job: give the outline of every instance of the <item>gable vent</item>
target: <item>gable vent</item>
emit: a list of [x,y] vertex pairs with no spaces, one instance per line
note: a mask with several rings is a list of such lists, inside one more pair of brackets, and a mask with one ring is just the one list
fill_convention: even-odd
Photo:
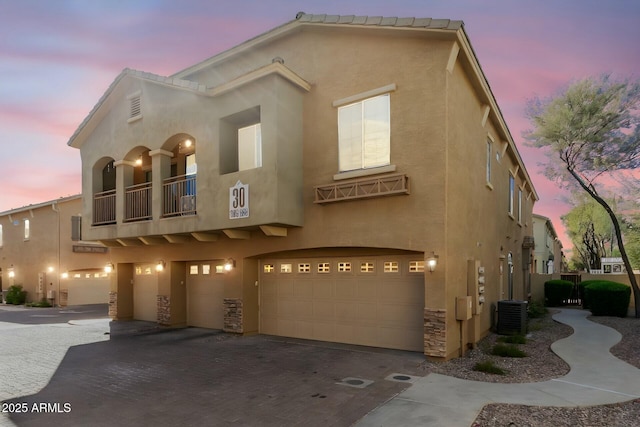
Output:
[[130,106],[128,122],[131,122],[139,119],[142,117],[141,106],[141,92],[139,91],[132,94],[127,97],[128,101],[129,99]]

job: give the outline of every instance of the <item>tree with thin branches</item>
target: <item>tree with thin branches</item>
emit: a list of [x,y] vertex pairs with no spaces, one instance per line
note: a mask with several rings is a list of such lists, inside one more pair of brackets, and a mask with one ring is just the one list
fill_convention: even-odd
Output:
[[640,160],[640,81],[613,79],[609,74],[575,81],[557,95],[543,99],[536,97],[528,101],[527,114],[533,127],[523,133],[530,146],[544,148],[548,159],[544,166],[544,174],[563,188],[581,188],[605,210],[611,219],[620,251],[634,294],[635,316],[640,319],[640,290],[624,246],[620,223],[614,210],[600,193],[603,178],[615,172],[636,168]]

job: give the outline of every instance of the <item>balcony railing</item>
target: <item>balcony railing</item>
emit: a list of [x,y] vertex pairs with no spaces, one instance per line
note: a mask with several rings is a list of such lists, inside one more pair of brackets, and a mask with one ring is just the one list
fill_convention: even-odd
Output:
[[151,201],[152,199],[152,191],[151,182],[146,182],[148,183],[139,184],[127,187],[125,191],[125,212],[124,221],[130,222],[133,221],[139,221],[151,219],[152,215]]
[[93,226],[112,224],[116,222],[116,190],[109,190],[94,194],[93,207]]
[[409,194],[409,178],[403,174],[396,174],[370,178],[361,178],[354,180],[317,186],[315,188],[315,202],[320,204],[334,202],[376,197],[404,194]]
[[184,175],[169,178],[164,180],[163,185],[163,217],[170,217],[182,215],[194,215],[196,212],[196,174]]

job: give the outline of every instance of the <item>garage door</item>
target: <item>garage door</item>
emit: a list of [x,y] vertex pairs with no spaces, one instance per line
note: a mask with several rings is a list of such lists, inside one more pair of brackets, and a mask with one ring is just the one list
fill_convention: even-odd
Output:
[[189,326],[193,326],[216,329],[223,329],[223,324],[224,274],[216,273],[215,262],[200,262],[198,263],[192,263],[187,266],[187,321]]
[[415,256],[391,256],[299,259],[273,260],[262,260],[260,268],[260,328],[262,333],[283,336],[416,351],[423,351],[424,287],[424,263],[422,254]]
[[155,266],[151,264],[143,264],[135,266],[134,282],[133,287],[133,297],[134,319],[157,322],[157,310],[158,278],[155,270]]
[[75,271],[70,274],[66,284],[67,290],[67,305],[74,306],[72,305],[92,304],[109,303],[110,282],[108,274],[103,271]]

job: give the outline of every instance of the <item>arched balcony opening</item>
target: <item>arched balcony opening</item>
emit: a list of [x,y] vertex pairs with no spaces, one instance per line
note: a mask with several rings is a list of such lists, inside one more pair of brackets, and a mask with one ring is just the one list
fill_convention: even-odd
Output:
[[103,158],[94,165],[93,172],[93,200],[92,225],[96,226],[114,224],[116,221],[116,175],[114,159],[110,158]]
[[133,166],[132,174],[127,174],[125,180],[125,198],[124,221],[127,222],[149,220],[152,218],[152,163],[149,151],[146,147],[137,147],[125,157],[126,163]]
[[196,142],[194,137],[184,133],[175,135],[167,140],[162,147],[173,154],[170,166],[170,171],[164,171],[166,178],[163,179],[162,197],[163,199],[163,208],[162,217],[169,217],[187,215],[194,215],[196,212],[196,177],[197,173],[196,152]]

